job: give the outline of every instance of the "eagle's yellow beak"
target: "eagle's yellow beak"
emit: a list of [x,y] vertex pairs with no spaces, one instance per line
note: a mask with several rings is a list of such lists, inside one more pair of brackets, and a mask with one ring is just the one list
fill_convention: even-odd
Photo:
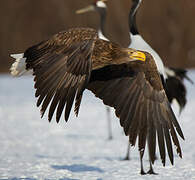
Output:
[[136,51],[129,53],[131,55],[129,57],[132,59],[136,60],[145,61],[146,59],[146,55],[142,52],[136,50]]

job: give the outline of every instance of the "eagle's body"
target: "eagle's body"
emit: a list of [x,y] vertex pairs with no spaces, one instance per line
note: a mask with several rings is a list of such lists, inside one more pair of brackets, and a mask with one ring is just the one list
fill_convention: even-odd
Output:
[[[37,106],[41,106],[42,117],[48,107],[49,110],[48,115],[48,120],[51,121],[56,110],[56,120],[58,123],[64,110],[65,121],[68,121],[71,108],[75,100],[75,113],[78,115],[80,105],[84,89],[89,89],[107,105],[115,108],[115,112],[120,121],[126,135],[129,136],[129,141],[133,146],[138,138],[138,146],[143,158],[145,146],[147,141],[149,148],[150,160],[154,163],[156,144],[156,135],[157,135],[159,150],[163,165],[165,165],[166,152],[165,147],[167,148],[168,155],[173,165],[173,157],[172,142],[173,142],[180,157],[183,157],[178,139],[177,133],[184,139],[182,131],[170,106],[165,92],[154,60],[150,54],[146,52],[138,51],[128,48],[123,48],[116,44],[99,39],[96,30],[88,28],[75,28],[57,34],[49,39],[27,49],[22,56],[17,59],[18,64],[20,64],[20,60],[25,61],[23,68],[19,71],[25,71],[33,70],[36,91],[35,95],[38,99]],[[17,67],[16,63],[11,69],[12,73]]]

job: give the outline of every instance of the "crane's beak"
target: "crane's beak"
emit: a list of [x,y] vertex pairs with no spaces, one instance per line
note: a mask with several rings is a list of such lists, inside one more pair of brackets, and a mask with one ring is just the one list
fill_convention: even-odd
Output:
[[86,7],[76,11],[76,14],[81,14],[87,12],[96,10],[94,9],[96,8],[92,5],[90,5]]
[[146,56],[143,52],[135,50],[132,54],[131,52],[129,57],[134,60],[145,61],[146,60]]

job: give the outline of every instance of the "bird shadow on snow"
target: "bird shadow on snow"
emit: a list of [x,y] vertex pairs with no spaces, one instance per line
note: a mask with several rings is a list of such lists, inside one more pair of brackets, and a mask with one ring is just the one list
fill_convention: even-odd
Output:
[[[30,178],[12,178],[10,179],[8,180],[36,180],[38,179]],[[79,180],[79,179],[65,178],[61,178],[59,179],[57,180]],[[4,179],[0,179],[1,180],[6,180]],[[46,179],[44,180],[48,180],[50,179]]]
[[[19,178],[13,177],[15,178],[11,178],[8,180],[36,180],[38,179],[32,178]],[[6,180],[4,179],[0,179],[1,180]]]
[[101,173],[105,172],[101,169],[97,167],[84,165],[85,164],[74,164],[72,165],[51,165],[52,168],[56,170],[67,170],[73,172],[80,172],[95,171]]

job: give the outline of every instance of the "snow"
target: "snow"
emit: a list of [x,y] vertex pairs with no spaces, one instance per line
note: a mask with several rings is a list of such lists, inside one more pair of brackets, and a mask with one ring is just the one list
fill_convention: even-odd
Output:
[[[128,138],[124,136],[123,131],[119,123],[112,110],[112,127],[114,139],[110,141],[108,139],[106,115],[106,110],[101,101],[94,97],[94,95],[87,91],[86,92],[82,102],[79,116],[77,119],[72,111],[71,116],[67,124],[62,118],[58,125],[54,120],[49,124],[46,116],[41,120],[39,110],[36,106],[36,100],[34,97],[33,78],[28,76],[17,78],[13,78],[8,75],[1,75],[0,78],[0,169],[0,179],[25,180],[38,180],[42,179],[53,180],[59,179],[60,180],[122,180],[131,179],[136,180],[151,179],[151,175],[140,176],[140,169],[139,154],[136,147],[131,149],[131,161],[122,161],[121,159],[125,156]],[[166,180],[195,179],[195,122],[194,118],[195,114],[195,86],[185,81],[188,88],[188,103],[182,114],[178,118],[185,136],[185,141],[180,140],[183,152],[183,159],[179,158],[175,151],[175,166],[170,165],[168,158],[164,168],[159,159],[155,162],[154,170],[160,175],[152,175],[153,180]],[[145,171],[149,169],[148,157],[146,152],[144,157]],[[190,71],[189,76],[195,80],[195,71]]]

